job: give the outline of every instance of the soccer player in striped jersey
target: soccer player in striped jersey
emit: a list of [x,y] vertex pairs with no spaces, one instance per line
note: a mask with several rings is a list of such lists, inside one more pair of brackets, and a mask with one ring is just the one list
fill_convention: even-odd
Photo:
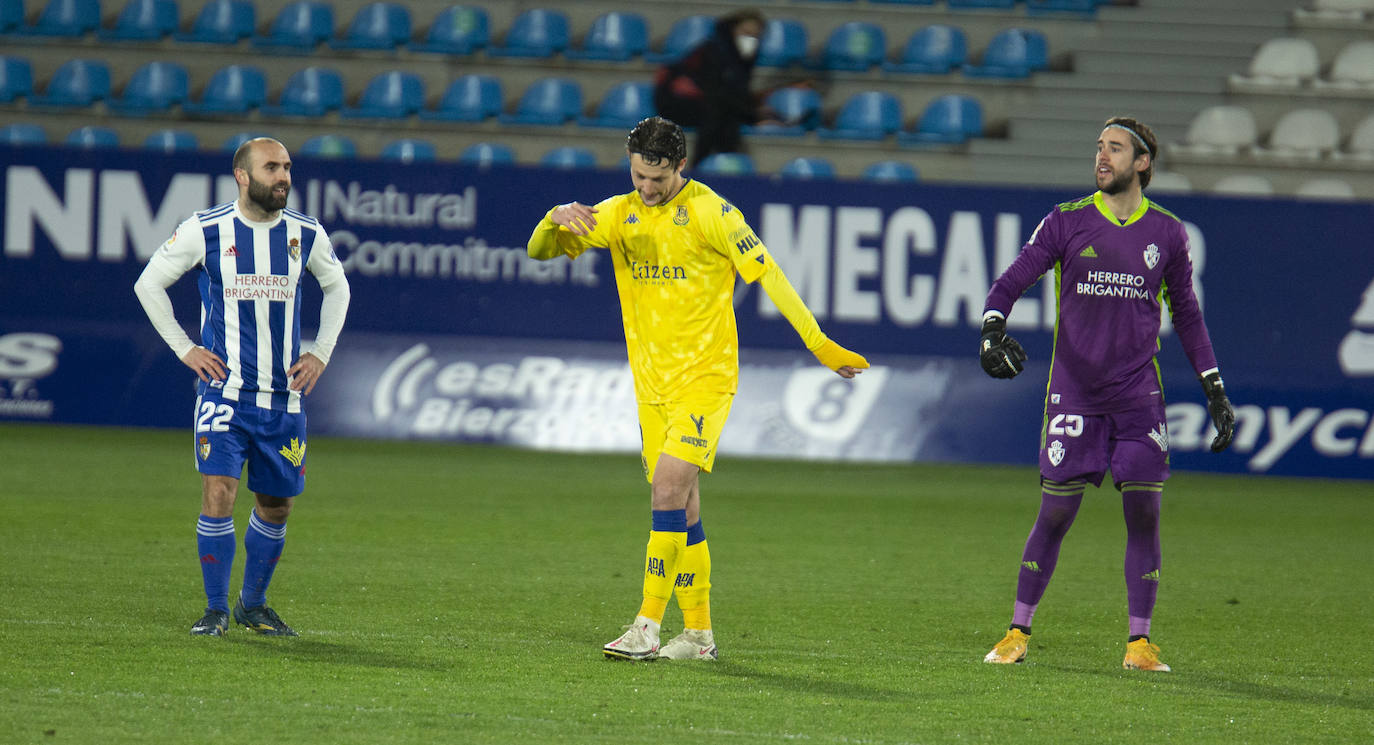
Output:
[[[208,608],[191,629],[193,635],[222,636],[229,624],[228,589],[236,542],[232,514],[240,478],[247,465],[248,488],[257,496],[244,537],[245,566],[242,590],[233,609],[234,621],[265,635],[297,635],[266,603],[266,592],[284,545],[287,519],[295,496],[304,489],[307,439],[302,397],[310,393],[327,365],[346,317],[350,287],[324,228],[316,219],[285,207],[291,186],[291,160],[285,147],[275,139],[257,138],[244,143],[233,156],[233,172],[239,187],[239,199],[194,214],[153,254],[134,289],[157,332],[199,379],[195,416],[195,459],[203,480],[202,508],[195,532]],[[189,271],[197,270],[202,307],[198,346],[177,322],[166,289]],[[311,348],[300,349],[300,284],[305,270],[313,274],[323,290],[319,331]]]
[[1097,142],[1095,195],[1057,206],[1041,222],[1010,267],[995,281],[986,301],[980,345],[980,364],[993,377],[1010,379],[1022,371],[1026,354],[1006,332],[1006,319],[1015,301],[1048,270],[1055,270],[1058,311],[1040,447],[1042,504],[1023,551],[1011,624],[1005,636],[984,658],[991,663],[1018,663],[1026,657],[1033,616],[1055,568],[1061,544],[1078,511],[1088,481],[1099,487],[1108,469],[1121,496],[1127,532],[1124,569],[1127,590],[1129,634],[1123,668],[1168,672],[1149,636],[1161,568],[1159,517],[1163,483],[1169,475],[1168,440],[1161,380],[1156,360],[1162,303],[1167,301],[1181,345],[1201,382],[1217,433],[1210,448],[1217,453],[1229,446],[1234,420],[1194,287],[1187,232],[1178,218],[1144,196],[1158,147],[1149,127],[1131,118],[1115,117],[1106,122]]
[[[847,379],[869,366],[865,359],[828,339],[764,246],[734,206],[706,186],[683,175],[687,151],[681,126],[654,116],[639,123],[629,134],[627,145],[633,191],[605,199],[593,207],[573,202],[552,208],[534,230],[527,246],[531,258],[577,257],[590,248],[608,248],[613,263],[641,427],[643,464],[651,489],[651,529],[646,550],[642,605],[627,632],[602,648],[606,657],[625,659],[717,659],[709,609],[710,559],[701,518],[699,472],[710,472],[738,382],[738,341],[732,301],[736,275],[761,285],[819,361]],[[660,628],[668,601],[676,592],[685,630],[660,648]]]

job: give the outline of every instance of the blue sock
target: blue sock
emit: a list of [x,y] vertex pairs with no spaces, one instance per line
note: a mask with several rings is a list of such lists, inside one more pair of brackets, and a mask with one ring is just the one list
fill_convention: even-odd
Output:
[[206,595],[208,609],[227,613],[229,609],[227,599],[230,576],[236,548],[235,530],[232,516],[221,517],[209,517],[201,514],[196,529],[198,553],[202,570],[204,588]]
[[651,530],[665,532],[679,532],[683,533],[687,532],[686,517],[686,508],[677,510],[652,510],[652,521]]
[[245,533],[244,543],[246,555],[246,561],[241,599],[246,609],[265,605],[265,594],[284,546],[286,529],[286,523],[275,524],[262,519],[254,509],[251,514],[249,526]]
[[704,527],[700,519],[695,523],[687,528],[687,545],[690,546],[703,542],[705,539]]

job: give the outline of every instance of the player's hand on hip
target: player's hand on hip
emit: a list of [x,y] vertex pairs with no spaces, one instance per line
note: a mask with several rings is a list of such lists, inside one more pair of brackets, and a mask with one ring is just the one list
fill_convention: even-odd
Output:
[[590,233],[596,226],[595,214],[599,211],[593,207],[579,203],[575,201],[555,208],[551,216],[552,221],[579,236],[584,236]]
[[990,316],[983,323],[979,349],[981,366],[987,374],[995,378],[1010,379],[1021,373],[1024,369],[1023,363],[1027,358],[1025,351],[1016,340],[1005,334],[1006,323],[1005,319],[997,316]]
[[1229,446],[1233,437],[1235,418],[1235,412],[1225,392],[1224,384],[1218,371],[1199,377],[1208,402],[1207,407],[1213,424],[1217,432],[1210,445],[1211,452],[1221,452]]
[[287,371],[290,389],[299,391],[304,395],[309,395],[325,368],[325,364],[312,354],[304,353]]
[[181,361],[196,373],[201,381],[206,382],[213,380],[225,380],[227,376],[227,368],[223,360],[213,352],[201,346],[195,346],[182,357]]
[[822,345],[812,352],[822,364],[831,369],[844,378],[851,379],[864,369],[870,367],[868,361],[861,355],[845,348],[831,340],[827,339]]

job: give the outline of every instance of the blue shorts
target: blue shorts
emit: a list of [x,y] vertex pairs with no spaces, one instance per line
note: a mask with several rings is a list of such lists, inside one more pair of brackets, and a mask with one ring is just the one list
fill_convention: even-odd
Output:
[[284,498],[295,497],[305,489],[306,417],[304,413],[294,413],[261,408],[249,403],[222,400],[217,389],[209,389],[197,398],[194,433],[197,468],[201,474],[240,478],[247,463],[247,487],[255,493]]
[[1124,412],[1095,415],[1081,415],[1053,406],[1047,408],[1042,433],[1039,457],[1041,475],[1045,480],[1061,482],[1083,479],[1100,486],[1107,470],[1111,471],[1116,486],[1127,481],[1164,482],[1169,476],[1168,441],[1164,404],[1159,396],[1153,401]]

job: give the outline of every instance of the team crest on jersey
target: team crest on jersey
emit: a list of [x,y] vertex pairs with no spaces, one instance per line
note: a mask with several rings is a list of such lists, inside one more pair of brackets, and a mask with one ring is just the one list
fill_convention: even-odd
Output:
[[684,205],[679,205],[673,221],[675,225],[683,226],[687,225],[689,221],[688,212]]
[[1165,423],[1161,422],[1157,428],[1151,430],[1148,434],[1151,439],[1158,445],[1162,452],[1167,452],[1169,443],[1167,431]]
[[1066,451],[1061,441],[1055,439],[1047,449],[1047,456],[1053,466],[1058,466],[1064,458]]
[[1150,243],[1143,252],[1144,261],[1149,269],[1153,269],[1158,263],[1160,256],[1160,252],[1156,244]]
[[208,459],[211,451],[211,445],[207,437],[203,436],[199,438],[198,445],[198,452],[202,460]]
[[298,261],[300,256],[300,244],[299,239],[292,237],[288,243],[288,253],[292,261]]

